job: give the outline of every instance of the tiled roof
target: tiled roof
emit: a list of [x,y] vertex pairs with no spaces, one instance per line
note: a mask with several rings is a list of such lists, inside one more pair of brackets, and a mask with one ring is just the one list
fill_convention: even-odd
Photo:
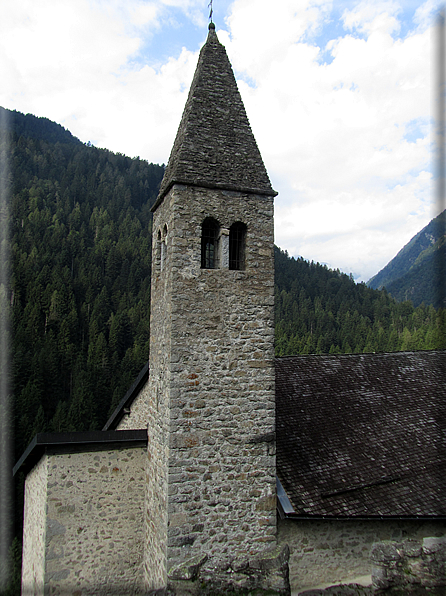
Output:
[[445,449],[444,436],[445,414],[445,352],[407,352],[400,353],[329,356],[301,356],[276,359],[277,473],[297,516],[336,517],[433,517],[445,515]]
[[[324,356],[297,356],[276,359],[276,424],[278,496],[285,513],[291,517],[365,518],[390,517],[445,517],[445,352],[405,352],[403,353]],[[130,406],[148,373],[147,364],[106,425],[107,430],[90,433],[64,433],[36,436],[15,467],[15,471],[25,464],[28,468],[41,456],[42,448],[92,444],[140,440],[146,431],[113,431],[125,408]]]
[[223,45],[221,45],[216,35],[214,25],[210,24],[209,33],[206,43],[201,50],[195,74],[157,200],[152,209],[155,210],[174,183],[248,192],[273,196],[277,194],[272,187],[249,123],[230,63]]

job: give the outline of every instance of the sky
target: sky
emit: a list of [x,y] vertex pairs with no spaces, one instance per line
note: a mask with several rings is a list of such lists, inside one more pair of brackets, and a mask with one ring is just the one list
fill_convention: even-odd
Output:
[[[445,208],[445,137],[443,87],[444,52],[441,13],[445,5],[437,0],[274,0],[212,0],[213,18],[219,40],[224,44],[233,67],[249,119],[274,189],[279,193],[275,201],[275,243],[293,256],[300,256],[352,274],[357,281],[366,281],[383,268],[416,233]],[[46,117],[64,126],[83,142],[157,163],[167,163],[199,54],[208,32],[209,0],[16,0],[2,3],[0,26],[0,107]]]

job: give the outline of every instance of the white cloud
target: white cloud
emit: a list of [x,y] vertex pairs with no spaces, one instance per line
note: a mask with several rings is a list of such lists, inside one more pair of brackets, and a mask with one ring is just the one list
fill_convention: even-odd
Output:
[[356,30],[369,35],[375,32],[392,33],[400,30],[400,25],[397,16],[402,10],[398,2],[392,0],[388,1],[369,2],[364,0],[357,5],[352,11],[346,10],[343,15],[344,26],[348,30]]
[[[308,13],[304,2],[300,11],[293,11],[288,0],[277,0],[274,11],[287,16],[288,26],[284,29],[282,20],[268,17],[268,43],[263,47],[266,32],[253,27],[253,32],[244,36],[243,19],[235,7],[252,7],[251,1],[237,0],[230,21],[232,35],[226,35],[226,45],[236,70],[255,78],[255,85],[240,81],[239,85],[260,149],[273,180],[281,183],[276,201],[276,242],[291,253],[356,272],[365,281],[386,264],[405,243],[436,214],[430,174],[423,174],[434,159],[428,125],[430,114],[430,30],[421,28],[402,39],[393,36],[399,29],[398,16],[402,9],[397,2],[361,2],[354,10],[343,12],[346,35],[333,39],[328,46],[333,56],[330,63],[319,63],[319,49],[300,32],[308,30]],[[419,137],[410,142],[406,137],[408,124],[419,121]],[[385,242],[383,229],[389,230],[392,236]],[[325,13],[321,6],[317,18],[324,19]],[[259,59],[258,69],[247,70]]]
[[3,82],[0,98],[1,106],[55,119],[84,141],[134,156],[138,154],[160,164],[167,159],[195,66],[197,55],[185,49],[177,59],[171,59],[157,71],[135,61],[144,39],[160,25],[159,18],[167,2],[149,3],[136,0],[125,3],[114,1],[65,0],[61,3],[50,0],[21,0],[0,26],[0,76]]
[[354,275],[365,282],[378,271],[377,263],[382,261],[385,265],[420,229],[421,218],[428,220],[436,215],[425,198],[433,193],[431,174],[423,172],[405,185],[398,185],[386,192],[377,192],[358,188],[356,193],[346,192],[328,194],[320,191],[310,191],[306,203],[298,199],[284,205],[278,200],[275,210],[276,242],[282,247],[287,248],[290,254],[299,255],[311,260],[327,263],[334,268],[339,268]]
[[[252,127],[268,170],[279,196],[276,201],[276,243],[289,251],[369,278],[388,262],[403,245],[436,214],[432,174],[439,108],[435,110],[437,70],[429,67],[435,60],[433,16],[441,4],[428,0],[414,12],[414,30],[408,29],[408,8],[404,0],[386,1],[363,0],[357,4],[324,0],[275,0],[222,0],[214,9],[220,11],[218,34],[231,59]],[[0,106],[48,117],[62,124],[82,140],[159,163],[167,162],[197,60],[197,41],[162,63],[158,59],[153,36],[180,29],[178,19],[187,19],[192,27],[201,26],[205,40],[208,0],[17,0],[3,8],[0,24]],[[407,20],[405,34],[399,38],[403,14]],[[142,63],[147,47],[153,54]]]
[[420,28],[424,30],[432,26],[434,17],[435,19],[442,9],[445,15],[445,3],[441,0],[428,0],[422,3],[415,11],[414,21],[418,24]]

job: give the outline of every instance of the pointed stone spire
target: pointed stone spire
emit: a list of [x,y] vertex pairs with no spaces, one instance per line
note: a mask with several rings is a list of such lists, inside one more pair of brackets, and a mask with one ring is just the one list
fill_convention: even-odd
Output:
[[217,38],[214,24],[210,22],[208,38],[200,53],[198,63],[180,124],[156,203],[153,207],[154,211],[174,184],[182,184],[252,193],[273,196],[277,194],[272,187],[249,123],[230,63],[224,47]]

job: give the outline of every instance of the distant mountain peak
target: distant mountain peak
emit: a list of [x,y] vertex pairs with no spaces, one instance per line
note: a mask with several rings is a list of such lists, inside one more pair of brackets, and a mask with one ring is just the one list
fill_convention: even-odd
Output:
[[380,289],[385,288],[397,301],[411,300],[416,307],[423,302],[431,304],[436,308],[445,306],[446,221],[446,211],[444,210],[408,242],[384,268],[366,283],[371,289]]

